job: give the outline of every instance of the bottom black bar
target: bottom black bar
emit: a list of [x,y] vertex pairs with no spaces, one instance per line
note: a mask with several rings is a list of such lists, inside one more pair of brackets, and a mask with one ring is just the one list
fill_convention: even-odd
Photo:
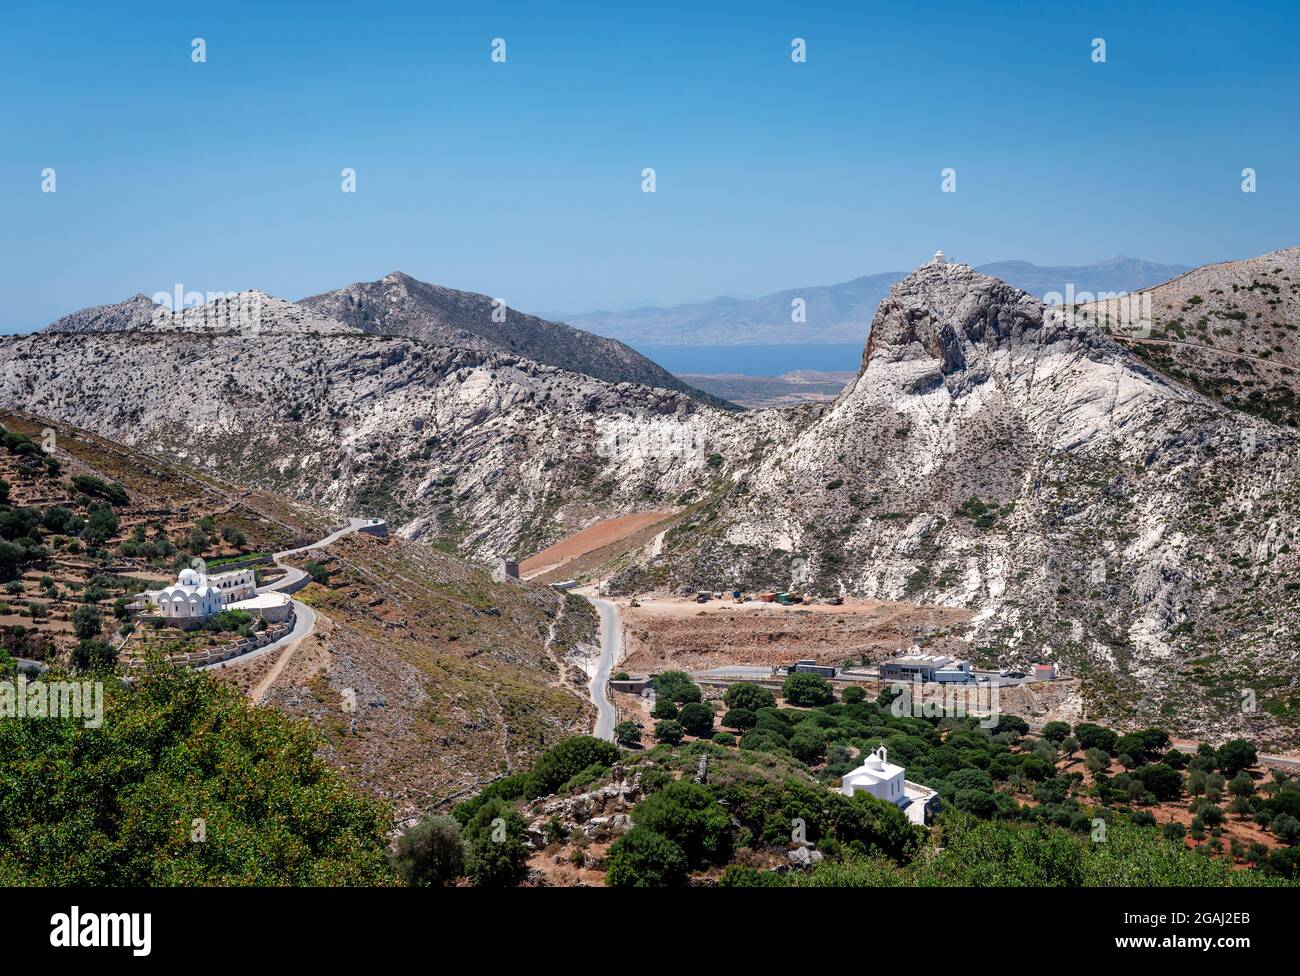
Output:
[[474,946],[498,960],[537,961],[549,948],[588,929],[594,943],[636,936],[707,941],[727,933],[728,955],[770,952],[771,939],[784,940],[801,932],[814,942],[870,929],[882,940],[896,939],[900,950],[969,959],[982,943],[989,949],[1098,955],[1166,957],[1182,965],[1195,956],[1220,964],[1283,951],[1294,944],[1297,889],[829,889],[799,890],[698,888],[686,890],[376,890],[370,889],[0,890],[6,928],[5,962],[75,956],[82,962],[102,958],[131,966],[175,961],[329,963],[398,959],[431,942],[446,951]]

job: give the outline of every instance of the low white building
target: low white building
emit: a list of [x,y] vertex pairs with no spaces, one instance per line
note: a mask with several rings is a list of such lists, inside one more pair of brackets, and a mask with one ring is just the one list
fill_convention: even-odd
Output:
[[156,607],[158,616],[170,620],[190,621],[203,620],[219,612],[228,605],[255,596],[256,590],[254,570],[242,570],[209,576],[192,568],[186,568],[179,573],[177,584],[158,590],[146,591],[136,596],[137,605],[143,608],[152,605]]
[[872,796],[898,806],[911,822],[924,826],[929,822],[932,805],[938,796],[937,791],[919,784],[906,781],[904,768],[888,762],[887,749],[882,745],[869,755],[864,763],[844,776],[841,781],[841,792],[848,797],[857,792],[865,792]]
[[256,579],[254,570],[250,568],[211,575],[207,577],[209,584],[218,589],[221,595],[223,606],[227,606],[235,602],[252,598],[256,593]]
[[887,762],[887,751],[883,745],[874,752],[869,754],[864,764],[844,776],[841,783],[841,793],[849,796],[861,791],[888,802],[897,803],[904,794],[904,768]]
[[975,677],[969,662],[945,655],[915,652],[879,664],[879,673],[882,681],[910,681],[962,683],[973,681]]

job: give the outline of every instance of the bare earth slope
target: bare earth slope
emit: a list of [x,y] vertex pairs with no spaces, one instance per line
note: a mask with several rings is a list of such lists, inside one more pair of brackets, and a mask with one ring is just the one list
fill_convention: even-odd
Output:
[[[1205,266],[1149,290],[1152,324],[1149,335],[1125,336],[1122,328],[1115,331],[1137,355],[1164,374],[1184,382],[1229,407],[1291,428],[1300,425],[1300,248],[1289,248],[1243,261]],[[1081,309],[1101,317],[1107,308],[1093,304]]]
[[[526,768],[559,739],[590,730],[594,712],[587,694],[582,658],[595,650],[594,612],[589,603],[547,587],[492,582],[486,571],[403,539],[381,541],[358,534],[311,554],[331,571],[326,585],[313,583],[297,595],[327,621],[297,649],[274,680],[262,701],[315,723],[327,735],[329,760],[370,790],[392,801],[401,817],[438,807],[503,775]],[[273,664],[264,659],[250,669],[230,669],[224,677],[252,686]]]

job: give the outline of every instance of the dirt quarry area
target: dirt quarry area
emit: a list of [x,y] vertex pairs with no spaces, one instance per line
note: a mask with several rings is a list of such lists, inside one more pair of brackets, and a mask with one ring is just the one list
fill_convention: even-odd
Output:
[[[600,521],[523,560],[519,567],[521,576],[526,580],[547,576],[542,582],[553,582],[567,574],[577,573],[580,562],[586,569],[586,562],[580,558],[597,552],[610,557],[614,552],[605,552],[671,517],[672,513],[659,511],[626,515]],[[648,538],[635,540],[644,543]]]
[[846,660],[874,662],[918,646],[934,652],[961,654],[968,649],[963,640],[971,614],[966,610],[884,601],[846,599],[843,605],[816,604],[786,606],[758,601],[737,604],[725,599],[700,604],[685,598],[645,600],[637,608],[618,600],[623,627],[623,655],[617,669],[639,674],[671,668],[697,672],[725,665],[772,666],[810,658],[822,664],[841,666]]

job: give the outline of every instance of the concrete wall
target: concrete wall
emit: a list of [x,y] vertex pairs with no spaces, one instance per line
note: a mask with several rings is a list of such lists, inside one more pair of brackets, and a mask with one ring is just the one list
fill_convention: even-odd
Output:
[[307,585],[312,582],[311,576],[309,574],[296,581],[277,587],[275,591],[289,595],[299,592]]

